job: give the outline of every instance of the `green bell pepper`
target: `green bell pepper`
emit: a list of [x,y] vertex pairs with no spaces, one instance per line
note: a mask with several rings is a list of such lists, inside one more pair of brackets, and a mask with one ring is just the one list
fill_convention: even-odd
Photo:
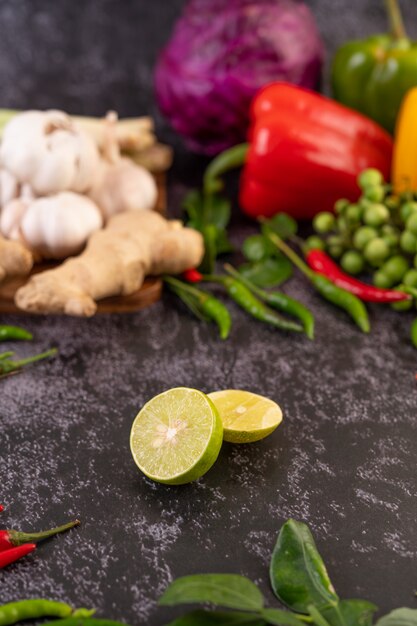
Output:
[[411,88],[417,86],[417,42],[413,42],[407,37],[397,0],[385,0],[391,26],[391,34],[372,36],[365,40],[352,41],[345,44],[337,51],[333,61],[331,75],[334,98],[349,107],[357,110],[371,118],[390,132],[394,132],[397,115],[404,95]]

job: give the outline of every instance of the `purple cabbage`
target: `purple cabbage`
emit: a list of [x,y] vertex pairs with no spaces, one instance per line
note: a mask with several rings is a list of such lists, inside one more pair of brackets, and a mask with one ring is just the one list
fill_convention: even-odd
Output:
[[189,148],[197,152],[213,155],[244,140],[248,126],[250,102],[259,88],[273,81],[282,80],[313,89],[319,84],[323,57],[323,46],[312,14],[304,3],[293,0],[190,0],[176,25],[171,39],[162,51],[156,67],[155,82],[157,100],[161,110],[176,131],[184,137]]

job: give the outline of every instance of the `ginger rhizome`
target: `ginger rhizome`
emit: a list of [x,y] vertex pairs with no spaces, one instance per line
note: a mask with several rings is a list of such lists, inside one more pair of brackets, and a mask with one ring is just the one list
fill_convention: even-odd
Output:
[[177,274],[190,267],[198,266],[202,260],[204,249],[202,237],[197,231],[183,227],[179,221],[168,221],[156,212],[131,211],[118,214],[111,218],[105,228],[94,233],[90,238],[84,252],[77,257],[70,258],[57,268],[35,275],[22,287],[16,293],[15,301],[17,306],[25,311],[41,313],[62,313],[78,316],[92,316],[96,312],[98,300],[109,296],[130,295],[140,288],[146,276],[164,273]]
[[28,275],[33,265],[33,256],[21,243],[7,240],[0,235],[0,282],[7,277],[11,276]]

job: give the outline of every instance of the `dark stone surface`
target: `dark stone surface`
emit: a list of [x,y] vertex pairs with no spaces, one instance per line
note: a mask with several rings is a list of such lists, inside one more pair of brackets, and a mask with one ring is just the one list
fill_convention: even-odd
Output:
[[[83,527],[47,543],[25,561],[0,572],[0,602],[39,596],[67,600],[76,605],[96,606],[100,616],[155,626],[168,622],[178,611],[156,608],[156,600],[172,577],[195,572],[240,572],[258,582],[272,605],[267,576],[268,560],[280,525],[290,516],[310,523],[337,589],[343,597],[365,597],[387,610],[402,605],[417,607],[414,596],[417,532],[416,509],[417,481],[415,468],[416,426],[416,354],[407,337],[412,315],[371,308],[373,334],[364,337],[343,315],[318,299],[299,275],[285,288],[312,308],[318,318],[316,342],[268,330],[231,306],[235,325],[229,342],[220,343],[213,328],[197,322],[168,295],[157,305],[135,315],[99,317],[89,320],[3,316],[1,322],[21,323],[36,332],[35,344],[17,346],[22,356],[57,344],[60,357],[0,382],[0,499],[6,506],[1,526],[40,529],[79,515]],[[149,86],[155,51],[162,44],[182,2],[170,0],[82,2],[25,0],[0,2],[0,77],[2,106],[56,106],[79,112],[100,113],[112,106],[127,114],[155,111]],[[138,473],[129,452],[129,431],[137,410],[154,394],[181,384],[208,391],[227,387],[246,388],[271,397],[281,404],[286,418],[278,430],[265,441],[242,447],[225,445],[215,467],[197,483],[176,489],[153,484]],[[313,4],[330,48],[345,38],[383,28],[381,2],[317,0]],[[171,205],[176,211],[185,186],[198,172],[199,160],[182,156],[171,179]],[[254,228],[236,216],[232,235],[237,243]],[[415,3],[403,0],[409,20],[417,16]]]

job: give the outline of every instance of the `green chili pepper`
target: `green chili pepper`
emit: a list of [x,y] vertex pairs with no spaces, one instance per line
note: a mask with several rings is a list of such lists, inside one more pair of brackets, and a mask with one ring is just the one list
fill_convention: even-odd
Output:
[[242,275],[229,264],[225,264],[226,271],[243,284],[262,300],[272,307],[297,318],[302,322],[306,334],[308,338],[313,339],[314,335],[314,317],[310,310],[306,308],[303,304],[281,292],[277,291],[266,291],[256,286],[252,282]]
[[47,358],[53,356],[57,353],[57,348],[52,348],[52,349],[37,355],[14,361],[10,359],[14,354],[14,352],[7,352],[0,354],[0,378],[8,375],[12,373],[20,371],[23,367],[27,365]]
[[414,346],[415,347],[417,348],[417,317],[413,322],[411,328],[411,339]]
[[391,34],[374,35],[364,40],[351,41],[341,46],[335,55],[332,67],[332,85],[335,98],[347,106],[357,110],[373,119],[390,132],[394,131],[396,118],[403,98],[408,90],[417,85],[417,48],[415,42],[410,41],[407,37],[397,0],[384,0],[391,23]]
[[0,626],[9,626],[21,621],[46,617],[57,617],[61,618],[74,617],[88,617],[94,614],[95,610],[81,609],[75,610],[66,603],[42,599],[29,599],[10,603],[0,606]]
[[349,292],[335,285],[324,276],[311,270],[293,250],[281,239],[276,235],[270,232],[269,238],[294,264],[310,281],[321,296],[336,306],[346,311],[357,325],[363,332],[368,333],[370,329],[369,319],[366,308],[362,301]]
[[72,617],[68,617],[64,619],[54,620],[51,622],[47,622],[47,626],[127,626],[129,625],[122,622],[115,622],[114,620],[106,619],[102,619],[94,617],[87,617],[79,616],[75,615]]
[[253,317],[259,321],[267,323],[279,329],[300,332],[304,331],[302,326],[279,315],[275,311],[268,307],[251,292],[244,284],[229,276],[217,276],[209,275],[204,277],[206,280],[216,282],[222,284],[225,288],[228,294],[239,306]]
[[30,332],[23,328],[15,326],[7,325],[0,325],[0,342],[4,341],[15,340],[32,340],[34,336]]
[[238,167],[240,167],[244,164],[249,148],[248,142],[243,144],[239,144],[221,153],[211,161],[205,172],[203,182],[203,186],[205,194],[209,194],[217,192],[223,188],[223,184],[220,177],[227,172]]
[[175,292],[197,317],[205,321],[213,321],[217,324],[220,334],[221,339],[226,339],[229,335],[231,327],[231,317],[229,311],[218,299],[204,291],[196,288],[170,276],[165,276],[164,280],[173,292]]

